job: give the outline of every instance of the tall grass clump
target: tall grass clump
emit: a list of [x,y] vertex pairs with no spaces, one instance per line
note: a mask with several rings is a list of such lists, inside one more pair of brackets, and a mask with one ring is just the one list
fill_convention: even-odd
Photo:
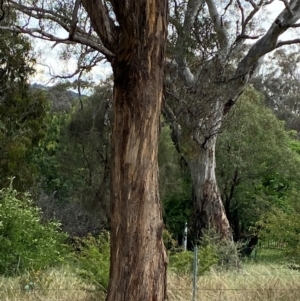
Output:
[[[300,300],[300,273],[289,269],[284,266],[278,264],[274,265],[270,264],[253,264],[245,264],[240,270],[216,270],[212,269],[210,272],[198,277],[196,296],[196,300],[207,301],[295,301]],[[193,289],[192,288],[192,279],[191,275],[180,276],[171,272],[169,274],[168,289],[169,301],[185,301],[192,300]]]
[[71,266],[61,265],[63,266],[50,268],[42,271],[28,271],[19,276],[9,277],[0,276],[0,300],[3,301],[78,301],[105,301],[105,293],[98,290],[94,285],[86,283],[82,278],[78,276],[75,270]]

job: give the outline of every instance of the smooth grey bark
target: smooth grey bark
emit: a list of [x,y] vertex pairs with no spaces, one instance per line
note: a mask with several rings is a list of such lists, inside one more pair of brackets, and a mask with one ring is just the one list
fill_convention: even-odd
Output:
[[199,155],[188,162],[191,173],[191,177],[193,183],[195,202],[195,227],[194,231],[198,237],[201,237],[201,230],[204,228],[213,228],[219,234],[221,239],[232,240],[232,231],[228,220],[226,214],[217,183],[215,171],[216,162],[215,155],[216,136],[208,140],[206,147],[200,148],[197,153]]
[[[195,210],[198,215],[199,233],[204,228],[216,228],[223,238],[232,238],[229,229],[229,225],[218,189],[215,173],[215,162],[212,158],[215,148],[218,131],[221,127],[223,117],[226,116],[250,82],[251,78],[259,71],[264,55],[281,46],[300,42],[300,39],[282,41],[278,41],[279,37],[290,28],[300,26],[296,23],[300,17],[300,0],[293,0],[286,4],[286,8],[279,14],[265,34],[255,43],[251,47],[246,53],[241,55],[243,47],[248,39],[257,38],[248,34],[248,27],[256,13],[265,5],[271,5],[272,1],[249,1],[252,7],[251,11],[247,12],[241,1],[236,1],[238,11],[240,15],[240,31],[235,40],[231,42],[231,35],[233,30],[230,18],[226,20],[226,12],[235,2],[229,3],[224,12],[220,12],[220,5],[214,0],[191,0],[187,3],[184,20],[181,25],[179,20],[173,23],[177,31],[178,37],[173,60],[169,60],[166,64],[167,75],[172,79],[166,82],[166,103],[163,108],[173,130],[174,141],[182,155],[189,164],[193,181],[196,200]],[[200,8],[204,1],[207,6],[207,10],[214,28],[219,46],[215,55],[202,62],[197,70],[190,68],[187,57],[189,50],[189,34],[193,29],[194,23]],[[184,85],[186,88],[179,92],[177,86]],[[181,111],[173,106],[174,98],[177,106],[181,106]]]

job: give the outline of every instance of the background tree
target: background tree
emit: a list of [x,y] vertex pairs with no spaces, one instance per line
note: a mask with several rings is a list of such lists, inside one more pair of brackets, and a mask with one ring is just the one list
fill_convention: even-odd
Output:
[[[80,103],[77,94],[75,99],[69,91],[60,87],[61,93],[54,86],[46,92],[51,93],[55,89],[57,98],[54,103],[54,108],[58,108],[58,112],[52,108],[48,118],[47,138],[43,139],[35,150],[35,160],[41,176],[41,192],[38,203],[47,219],[57,218],[61,221],[63,230],[67,231],[72,236],[84,236],[89,233],[98,234],[103,228],[108,226],[109,210],[110,170],[109,164],[111,152],[111,139],[112,83],[110,79],[96,86],[94,93],[89,97],[84,97]],[[57,103],[64,104],[64,99],[72,98],[69,103],[75,103],[72,109],[67,112],[61,112],[62,105],[57,107]]]
[[31,160],[32,150],[46,134],[45,130],[46,128],[45,120],[49,108],[47,102],[45,95],[39,91],[34,91],[30,89],[29,82],[29,78],[34,72],[35,56],[30,42],[27,37],[18,36],[10,32],[4,30],[0,30],[1,39],[0,46],[0,147],[0,187],[7,187],[9,183],[9,177],[15,177],[14,186],[20,191],[28,191],[36,181],[37,169]]
[[299,134],[300,128],[300,114],[299,101],[300,93],[299,62],[300,60],[299,51],[292,49],[289,52],[284,49],[277,49],[271,59],[266,61],[266,65],[262,74],[254,79],[253,83],[256,89],[258,89],[264,96],[266,105],[271,108],[279,119],[285,121],[286,128],[290,130],[296,130]]
[[[103,55],[111,63],[114,77],[114,100],[113,107],[114,117],[112,137],[111,194],[111,258],[110,279],[107,300],[166,300],[166,256],[162,239],[163,223],[158,188],[158,171],[157,156],[158,136],[163,80],[163,66],[167,24],[167,1],[155,0],[145,0],[120,2],[116,1],[70,1],[66,2],[56,1],[24,1],[23,3],[7,0],[9,8],[17,10],[25,16],[39,20],[37,27],[31,28],[30,23],[18,24],[9,28],[15,32],[25,33],[51,41],[69,43],[78,43],[82,44],[78,62],[79,74],[83,69],[86,62],[93,64],[103,59]],[[54,27],[62,29],[68,33],[67,39],[55,37]]]
[[165,121],[163,121],[160,133],[159,142],[159,150],[158,154],[159,164],[160,193],[163,205],[164,213],[164,220],[166,227],[175,243],[182,244],[183,232],[185,227],[185,223],[189,220],[191,214],[192,208],[191,181],[189,171],[184,161],[182,161],[171,138],[171,129]]
[[244,93],[239,103],[233,109],[229,116],[224,120],[222,133],[220,133],[217,145],[217,177],[226,212],[236,241],[258,235],[259,230],[256,226],[271,208],[281,209],[288,206],[287,201],[294,193],[299,177],[299,161],[295,152],[291,147],[291,138],[284,128],[283,122],[279,121],[271,110],[264,105],[262,95],[252,88],[248,88]]
[[[169,60],[166,64],[166,99],[164,112],[173,129],[173,136],[178,149],[190,168],[195,198],[195,220],[196,235],[199,236],[202,228],[214,227],[223,239],[232,239],[230,226],[225,212],[215,175],[215,149],[216,141],[222,122],[223,117],[228,113],[248,85],[252,77],[258,70],[264,55],[281,46],[299,42],[299,40],[278,41],[279,37],[289,29],[300,26],[297,22],[300,16],[300,2],[296,0],[285,2],[286,7],[275,19],[266,31],[258,25],[257,20],[258,12],[269,5],[272,7],[272,1],[231,1],[218,4],[212,0],[192,0],[185,2],[174,0],[171,4]],[[258,39],[252,46],[248,41]]]

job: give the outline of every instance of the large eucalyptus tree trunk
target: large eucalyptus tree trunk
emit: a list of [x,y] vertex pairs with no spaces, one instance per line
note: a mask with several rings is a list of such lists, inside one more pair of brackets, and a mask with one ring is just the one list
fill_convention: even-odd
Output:
[[232,234],[230,225],[228,221],[217,183],[215,171],[216,162],[215,157],[216,135],[208,140],[204,146],[199,146],[197,153],[192,160],[189,161],[189,165],[192,179],[194,196],[194,208],[195,208],[193,220],[196,237],[200,237],[202,229],[213,229],[220,235],[221,239],[232,240]]
[[[110,279],[107,301],[161,301],[166,300],[166,276],[167,258],[162,238],[162,233],[164,228],[158,186],[158,164],[157,157],[158,145],[159,123],[161,109],[163,78],[163,63],[166,35],[166,1],[153,1],[145,7],[145,15],[140,15],[136,20],[136,36],[126,42],[125,47],[120,49],[112,63],[114,78],[114,121],[112,139],[112,170],[111,177],[112,181],[111,200],[111,256]],[[129,37],[124,34],[124,39],[130,38],[130,32]]]

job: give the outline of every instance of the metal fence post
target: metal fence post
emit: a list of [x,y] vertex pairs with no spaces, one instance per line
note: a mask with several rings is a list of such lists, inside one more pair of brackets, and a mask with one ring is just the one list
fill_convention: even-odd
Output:
[[196,301],[197,284],[197,280],[198,264],[198,248],[196,245],[194,248],[194,252],[193,269],[193,297],[192,301]]
[[185,224],[183,236],[183,242],[182,240],[184,252],[185,251],[187,250],[187,232],[188,230],[187,225],[187,221]]

